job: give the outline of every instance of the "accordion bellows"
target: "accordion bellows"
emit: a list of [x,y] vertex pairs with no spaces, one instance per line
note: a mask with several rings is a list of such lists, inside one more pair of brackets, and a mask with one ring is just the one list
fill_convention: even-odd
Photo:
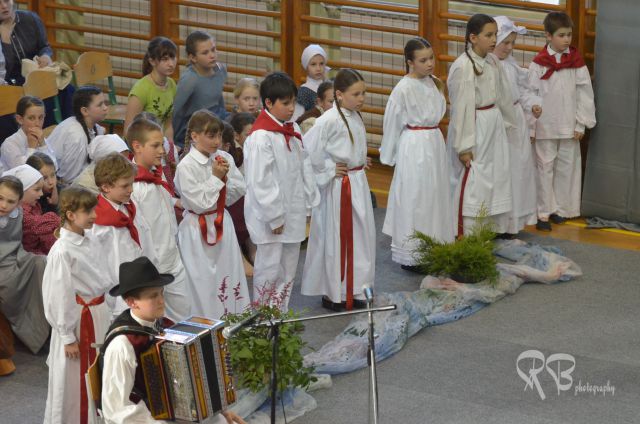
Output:
[[203,423],[210,422],[219,413],[235,402],[236,398],[226,341],[221,334],[225,322],[206,318],[192,317],[165,330],[163,334],[155,338],[157,342],[147,351],[140,356],[145,381],[149,409],[154,419],[174,420]]

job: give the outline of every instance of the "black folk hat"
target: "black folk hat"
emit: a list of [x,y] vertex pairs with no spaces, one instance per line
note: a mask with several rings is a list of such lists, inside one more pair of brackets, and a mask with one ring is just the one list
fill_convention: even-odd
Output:
[[174,281],[174,276],[170,274],[161,274],[153,264],[147,257],[143,256],[129,262],[121,263],[119,269],[119,280],[120,284],[112,288],[108,293],[112,296],[121,296],[136,289],[143,288],[164,286]]

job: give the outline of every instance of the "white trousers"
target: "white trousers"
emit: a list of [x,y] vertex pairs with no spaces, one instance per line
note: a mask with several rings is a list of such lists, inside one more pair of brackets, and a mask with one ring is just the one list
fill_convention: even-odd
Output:
[[580,143],[573,139],[541,139],[535,141],[536,164],[537,170],[537,211],[539,219],[548,219],[549,215],[554,214],[567,218],[580,216],[581,178],[581,160]]
[[254,294],[253,299],[260,304],[267,304],[271,306],[277,306],[283,311],[287,311],[297,267],[300,250],[300,242],[294,243],[274,243],[258,244],[256,254],[254,265],[253,290]]

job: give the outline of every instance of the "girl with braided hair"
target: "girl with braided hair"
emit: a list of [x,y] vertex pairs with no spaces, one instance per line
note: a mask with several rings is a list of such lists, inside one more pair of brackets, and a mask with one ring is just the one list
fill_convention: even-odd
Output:
[[505,126],[515,127],[515,120],[510,87],[499,60],[492,53],[497,41],[497,26],[494,19],[484,14],[476,14],[471,17],[467,24],[465,39],[465,52],[459,56],[450,68],[447,82],[451,105],[451,112],[447,146],[458,159],[453,161],[456,186],[454,200],[457,204],[457,230],[458,236],[468,233],[479,215],[486,214],[492,222],[497,233],[506,233],[512,202],[512,193],[509,163],[509,154]]

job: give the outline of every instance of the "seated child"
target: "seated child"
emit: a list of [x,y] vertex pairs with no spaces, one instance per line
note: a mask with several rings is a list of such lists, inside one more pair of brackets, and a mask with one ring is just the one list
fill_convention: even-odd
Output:
[[120,136],[114,134],[97,136],[89,146],[88,152],[91,162],[82,172],[79,176],[74,179],[73,183],[85,187],[97,195],[100,191],[96,185],[94,175],[96,162],[102,158],[112,153],[120,153],[124,158],[129,158],[130,152],[128,145]]
[[27,158],[36,151],[40,151],[54,157],[53,153],[46,144],[42,129],[44,121],[45,113],[44,103],[39,98],[31,96],[24,96],[17,102],[15,118],[20,128],[16,133],[9,137],[1,144],[0,151],[0,166],[7,170],[26,163]]
[[334,98],[333,82],[329,81],[325,81],[318,87],[315,107],[308,110],[295,121],[300,125],[303,136],[315,123],[316,119],[333,106]]
[[61,234],[48,255],[43,281],[43,298],[46,318],[53,327],[47,364],[49,368],[48,390],[44,423],[86,423],[88,419],[88,401],[84,376],[96,356],[94,343],[102,343],[110,321],[109,311],[104,299],[108,287],[100,251],[86,233],[93,225],[95,218],[96,197],[89,191],[79,186],[72,186],[60,191],[60,213],[62,220]]
[[[23,195],[23,183],[14,175],[5,174],[0,177],[0,311],[9,323],[12,330],[31,352],[37,353],[45,343],[49,335],[50,328],[45,317],[42,298],[42,281],[46,260],[44,256],[34,255],[25,251],[22,246],[22,212],[19,203]],[[7,354],[12,351],[8,343],[5,350]],[[7,343],[11,340],[11,336],[7,336]]]
[[55,164],[51,156],[43,152],[36,151],[27,159],[26,164],[39,171],[42,175],[44,184],[43,185],[43,195],[38,201],[41,207],[43,213],[52,212],[58,214],[58,196],[59,192],[62,188],[58,183],[56,173],[56,169]]
[[53,232],[60,226],[60,218],[56,214],[51,212],[43,213],[40,205],[38,201],[43,195],[44,180],[40,172],[28,165],[24,164],[5,172],[5,175],[12,175],[17,177],[23,184],[24,192],[21,203],[23,215],[22,243],[25,250],[34,254],[47,255],[56,240]]
[[306,82],[302,85],[298,91],[296,102],[296,108],[292,118],[294,121],[305,112],[313,108],[316,104],[317,92],[319,86],[326,78],[326,73],[331,69],[326,66],[328,58],[326,51],[319,44],[311,44],[304,49],[301,58],[302,66],[307,75]]
[[[102,391],[101,400],[103,416],[107,424],[119,424],[136,423],[161,424],[167,422],[154,420],[147,406],[145,383],[139,368],[139,355],[153,344],[153,338],[123,333],[114,337],[101,347],[102,365]],[[129,307],[113,322],[108,333],[120,326],[145,327],[151,332],[160,327],[164,329],[173,323],[164,316],[164,286],[173,282],[173,276],[169,274],[161,274],[148,258],[141,257],[133,261],[121,263],[119,273],[119,285],[110,290],[111,296],[121,296]],[[221,413],[228,424],[245,424],[244,420],[230,410]]]
[[259,82],[255,78],[251,78],[242,78],[237,82],[233,92],[235,103],[232,113],[227,118],[227,123],[236,113],[250,113],[255,117],[259,113],[260,107]]
[[88,147],[94,138],[105,133],[105,129],[97,124],[106,118],[108,110],[104,94],[99,88],[92,86],[85,86],[77,89],[73,95],[73,108],[74,116],[67,118],[56,127],[47,139],[47,143],[55,155],[58,167],[58,176],[64,186],[69,185],[82,171],[89,164]]

